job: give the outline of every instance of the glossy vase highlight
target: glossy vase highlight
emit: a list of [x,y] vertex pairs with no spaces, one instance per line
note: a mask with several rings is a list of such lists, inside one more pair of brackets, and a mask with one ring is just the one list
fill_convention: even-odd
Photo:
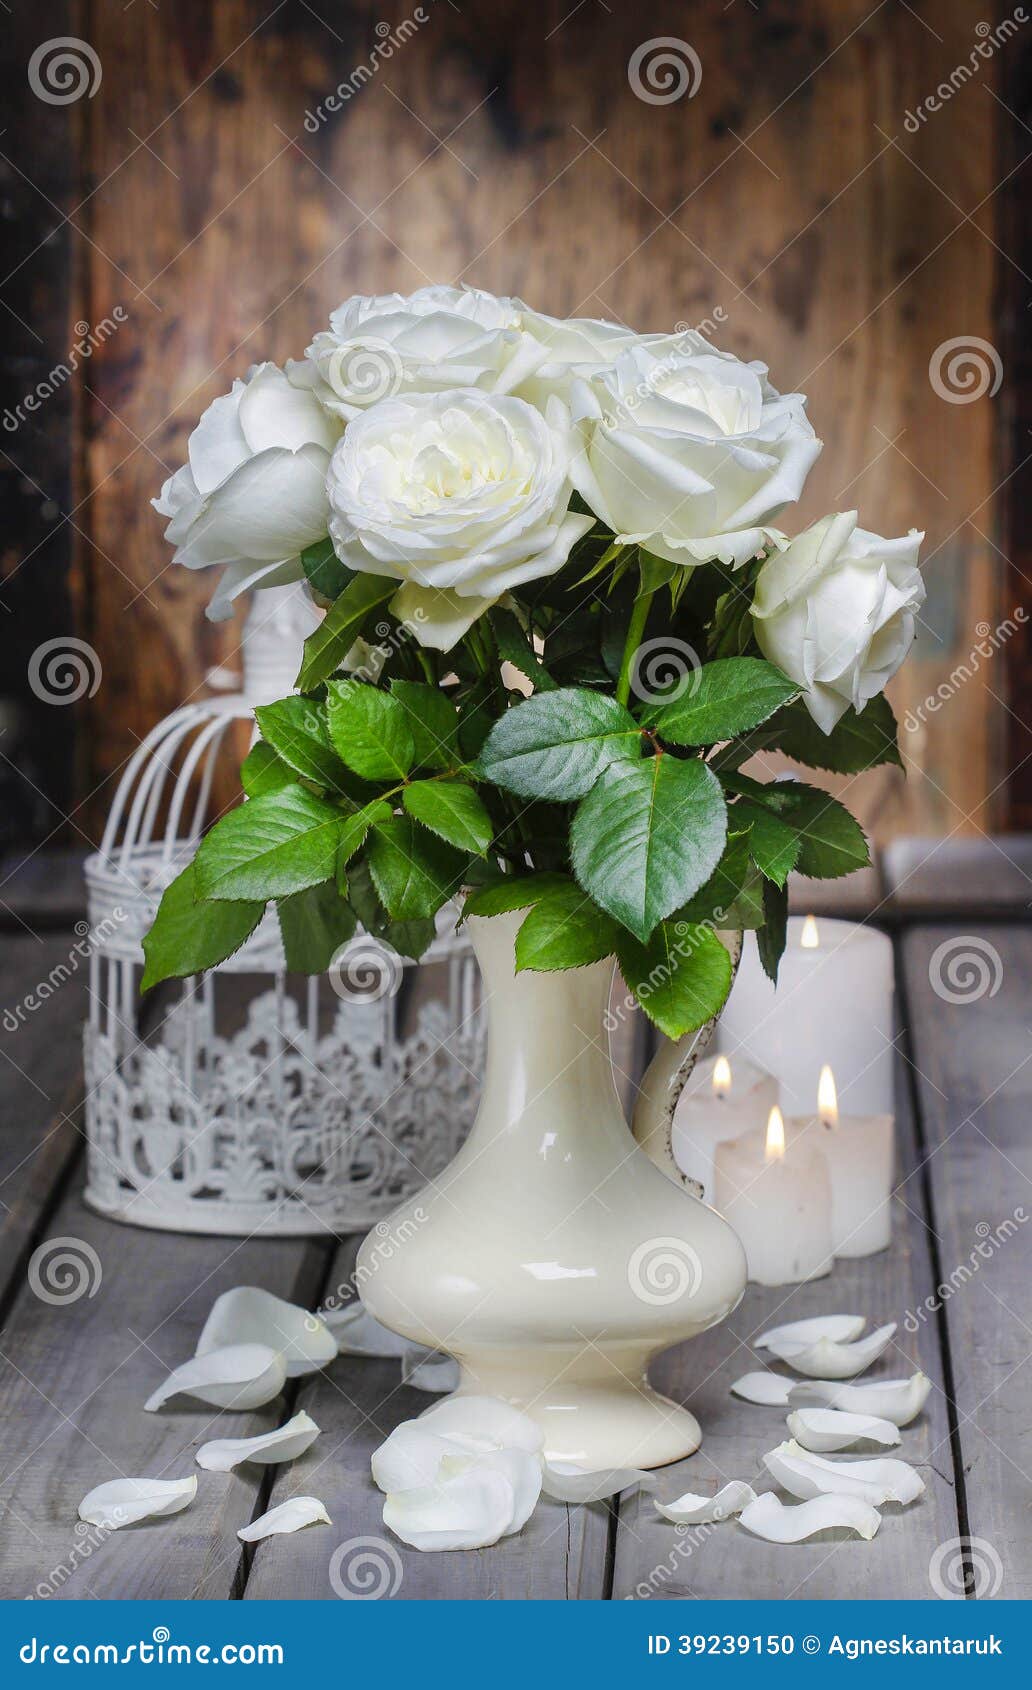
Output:
[[358,1274],[364,1302],[385,1325],[421,1343],[448,1352],[461,1362],[460,1392],[502,1396],[531,1414],[544,1429],[548,1457],[597,1467],[662,1465],[692,1452],[702,1435],[694,1415],[651,1390],[645,1378],[650,1356],[719,1322],[735,1307],[745,1287],[745,1258],[737,1237],[725,1221],[688,1191],[669,1156],[667,1130],[674,1100],[710,1029],[660,1049],[644,1083],[631,1136],[615,1087],[605,1022],[614,970],[610,961],[564,973],[514,972],[514,940],[524,912],[468,922],[488,1001],[488,1058],[480,1107],[471,1135],[448,1169],[387,1223],[396,1245],[388,1254],[374,1234],[362,1248]]

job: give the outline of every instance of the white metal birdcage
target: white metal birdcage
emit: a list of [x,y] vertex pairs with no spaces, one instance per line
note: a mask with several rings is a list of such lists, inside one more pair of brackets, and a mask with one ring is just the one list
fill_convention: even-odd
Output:
[[302,642],[318,617],[302,588],[259,592],[245,626],[241,690],[186,705],[153,729],[126,766],[99,850],[85,863],[90,931],[91,1009],[84,1035],[88,1153],[87,1202],[111,1218],[164,1229],[227,1234],[336,1234],[373,1225],[447,1165],[473,1122],[484,1046],[476,966],[452,906],[440,911],[435,940],[417,967],[362,930],[337,955],[327,977],[302,979],[287,974],[275,911],[271,906],[243,948],[215,969],[178,985],[141,1026],[139,987],[144,960],[142,942],[164,890],[189,860],[207,823],[216,770],[257,705],[291,692]]

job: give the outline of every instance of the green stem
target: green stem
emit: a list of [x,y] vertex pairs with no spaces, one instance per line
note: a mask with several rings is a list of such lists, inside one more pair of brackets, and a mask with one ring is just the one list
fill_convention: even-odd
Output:
[[626,707],[629,701],[631,684],[631,673],[635,654],[641,642],[653,596],[652,592],[640,594],[634,603],[628,627],[615,695],[618,702]]

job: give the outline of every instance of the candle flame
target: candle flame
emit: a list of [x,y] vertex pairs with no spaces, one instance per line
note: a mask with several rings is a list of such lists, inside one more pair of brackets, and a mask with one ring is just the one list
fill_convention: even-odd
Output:
[[802,948],[813,949],[819,947],[819,932],[817,923],[813,913],[807,915],[804,921],[800,937],[800,944]]
[[731,1088],[732,1080],[731,1067],[725,1055],[719,1055],[716,1059],[713,1070],[712,1079],[712,1087],[714,1095],[718,1098],[725,1098]]
[[818,1102],[818,1114],[822,1123],[828,1126],[836,1126],[839,1120],[839,1112],[836,1086],[832,1069],[827,1063],[820,1071],[817,1096]]
[[765,1148],[765,1156],[768,1161],[779,1160],[785,1156],[785,1133],[783,1116],[778,1106],[774,1105],[770,1112],[767,1125]]

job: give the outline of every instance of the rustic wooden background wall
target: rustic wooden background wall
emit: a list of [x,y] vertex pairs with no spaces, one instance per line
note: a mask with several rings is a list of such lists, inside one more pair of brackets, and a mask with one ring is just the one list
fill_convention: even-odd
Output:
[[[997,489],[1008,473],[999,421],[1015,403],[1005,358],[1000,391],[963,403],[936,390],[945,342],[972,342],[995,387],[1002,283],[1022,329],[1030,279],[1001,247],[1007,171],[1029,151],[1028,127],[1001,102],[1001,63],[1027,48],[1007,38],[933,112],[917,110],[984,37],[985,0],[751,0],[616,6],[597,0],[426,0],[385,19],[426,18],[338,113],[305,121],[382,39],[385,7],[331,0],[95,1],[14,7],[11,74],[23,116],[3,140],[14,280],[2,295],[27,326],[18,386],[65,351],[75,322],[97,323],[121,305],[128,317],[69,391],[2,443],[18,507],[2,543],[11,604],[25,615],[23,645],[71,631],[97,651],[103,684],[73,712],[37,711],[35,734],[58,739],[78,722],[74,828],[94,834],[117,770],[155,719],[200,687],[209,665],[232,660],[236,632],[203,619],[211,582],[172,568],[148,501],[179,461],[197,413],[255,358],[292,356],[345,295],[460,279],[523,296],[551,311],[615,316],[647,329],[717,318],[720,343],[769,362],[778,387],[808,392],[812,419],[827,441],[798,520],[859,503],[862,521],[886,534],[924,526],[929,597],[915,658],[893,691],[903,719],[944,682],[950,697],[902,735],[911,781],[886,773],[865,777],[859,805],[877,833],[970,831],[1006,820],[1006,661],[968,655],[1020,603],[1021,575],[1008,576]],[[27,60],[40,37],[68,33],[90,42],[104,69],[96,94],[64,108],[42,104],[25,88]],[[702,69],[696,92],[667,105],[645,104],[630,87],[627,62],[643,40],[668,35],[690,44]],[[62,756],[42,751],[40,765],[61,792]]]

